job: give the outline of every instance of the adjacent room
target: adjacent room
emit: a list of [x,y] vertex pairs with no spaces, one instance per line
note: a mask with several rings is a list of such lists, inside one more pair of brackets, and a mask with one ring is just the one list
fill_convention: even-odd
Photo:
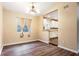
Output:
[[[79,38],[77,37],[78,35],[77,31],[78,31],[77,27],[79,28],[79,26],[77,26],[78,21],[78,16],[77,15],[79,15],[79,11],[76,10],[79,10],[79,3],[75,2],[0,2],[0,55],[3,56],[78,56],[79,54],[79,40],[78,40]],[[78,14],[77,13],[78,11]]]

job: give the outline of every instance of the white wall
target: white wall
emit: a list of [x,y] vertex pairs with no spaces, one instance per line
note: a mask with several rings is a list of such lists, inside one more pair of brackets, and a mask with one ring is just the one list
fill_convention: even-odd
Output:
[[[54,7],[52,7],[49,9],[50,10],[46,12],[48,13],[57,9],[58,9],[58,21],[59,25],[58,34],[58,46],[62,48],[67,49],[74,52],[77,52],[77,16],[76,11],[77,7],[77,3],[73,2],[75,3],[71,2],[72,3],[55,3]],[[46,42],[49,42],[49,37],[48,39],[49,33],[46,32],[48,31],[43,31],[43,27],[41,26],[43,26],[42,22],[43,19],[42,15],[40,19],[41,19],[42,19],[42,20],[40,20],[40,24],[38,25],[40,25],[39,30],[40,35],[41,33],[40,39],[41,41],[44,40],[42,41],[46,40]],[[68,5],[68,8],[64,9],[64,5],[65,6]],[[44,39],[42,39],[43,36]]]
[[[59,40],[58,44],[61,46],[71,50],[75,52],[77,51],[77,17],[76,12],[77,4],[75,3],[63,3],[63,7],[62,5],[59,9],[59,21],[60,27],[58,31],[59,31]],[[68,8],[64,8],[65,5],[68,5]]]
[[38,19],[38,28],[39,40],[40,41],[47,43],[49,43],[49,32],[44,30],[43,27],[43,20],[44,22],[43,16],[39,16]]
[[77,40],[78,52],[79,50],[79,2],[77,5]]
[[3,41],[3,35],[2,37],[3,33],[2,35],[3,31],[3,13],[1,3],[0,4],[0,55],[3,47],[2,39]]
[[17,32],[17,21],[16,17],[27,17],[25,16],[30,17],[24,14],[17,13],[9,10],[4,9],[3,12],[4,12],[3,15],[4,16],[3,19],[4,24],[3,22],[4,26],[3,24],[4,28],[4,38],[3,36],[4,41],[4,45],[8,45],[13,44],[22,43],[32,41],[36,41],[38,39],[37,30],[37,18],[35,17],[31,17],[32,19],[32,32],[30,33],[31,35],[31,37],[28,37],[28,32],[26,32],[24,33],[24,37],[22,38],[20,38],[20,33]]

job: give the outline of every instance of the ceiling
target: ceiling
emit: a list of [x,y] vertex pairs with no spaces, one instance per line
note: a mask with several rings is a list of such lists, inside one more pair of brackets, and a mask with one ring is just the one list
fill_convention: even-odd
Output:
[[[23,13],[26,14],[24,13],[28,14],[27,11],[31,8],[32,2],[4,2],[2,3],[3,7],[3,8],[17,12]],[[36,15],[41,15],[45,14],[46,11],[49,10],[50,7],[52,7],[54,3],[52,2],[34,2],[36,8],[39,9],[40,13]]]

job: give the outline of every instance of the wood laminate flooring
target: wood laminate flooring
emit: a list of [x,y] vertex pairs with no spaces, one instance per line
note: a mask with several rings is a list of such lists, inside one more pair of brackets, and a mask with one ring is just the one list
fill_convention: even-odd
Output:
[[71,52],[58,47],[53,45],[44,43],[39,41],[34,41],[36,42],[31,42],[27,43],[19,44],[7,46],[4,46],[3,51],[2,49],[2,54],[0,55],[5,56],[73,56],[77,54]]

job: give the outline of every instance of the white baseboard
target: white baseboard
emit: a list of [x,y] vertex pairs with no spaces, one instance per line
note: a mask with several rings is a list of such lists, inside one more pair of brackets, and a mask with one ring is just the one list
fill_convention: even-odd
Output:
[[1,47],[0,50],[0,56],[3,48],[4,47]]
[[78,51],[67,48],[62,46],[57,46],[61,48],[72,52],[78,54]]
[[22,42],[24,41],[20,42],[18,42],[6,44],[2,45],[5,46],[17,44],[25,43],[35,41],[39,41],[36,39],[34,40],[30,40]]
[[49,42],[42,40],[38,39],[40,40],[37,40],[48,44]]

